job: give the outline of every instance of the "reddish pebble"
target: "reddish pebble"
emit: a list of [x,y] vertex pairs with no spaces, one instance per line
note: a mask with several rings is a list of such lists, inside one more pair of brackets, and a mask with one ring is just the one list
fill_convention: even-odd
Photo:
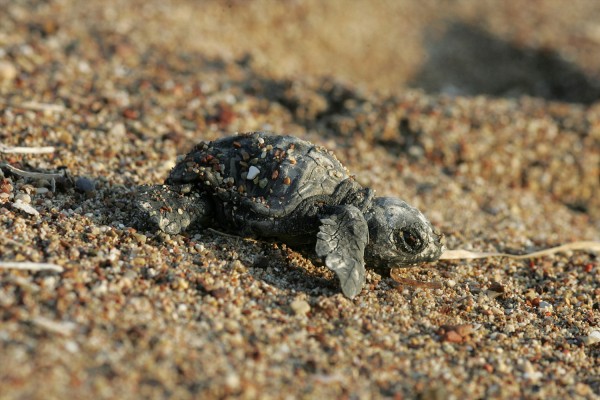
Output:
[[455,343],[462,343],[464,339],[464,338],[455,331],[447,331],[442,337],[442,341],[446,342]]
[[214,288],[216,289],[209,290],[208,293],[213,297],[218,299],[226,297],[227,293],[227,290],[224,288]]
[[124,117],[128,119],[136,119],[139,117],[139,113],[136,110],[128,108],[128,109],[123,110],[122,114],[123,116]]

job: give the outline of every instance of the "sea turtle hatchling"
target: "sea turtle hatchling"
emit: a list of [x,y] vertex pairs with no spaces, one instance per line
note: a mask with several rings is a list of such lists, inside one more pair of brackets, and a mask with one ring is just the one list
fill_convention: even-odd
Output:
[[350,299],[360,293],[365,281],[365,262],[370,266],[387,268],[404,266],[437,260],[442,252],[441,239],[421,212],[399,199],[388,197],[374,197],[374,190],[360,186],[332,153],[324,148],[294,137],[252,132],[198,144],[172,170],[164,185],[143,186],[135,203],[139,211],[138,222],[143,228],[158,228],[169,234],[176,234],[193,226],[215,227],[241,236],[272,240],[284,243],[312,259],[320,260],[339,277],[343,293]]

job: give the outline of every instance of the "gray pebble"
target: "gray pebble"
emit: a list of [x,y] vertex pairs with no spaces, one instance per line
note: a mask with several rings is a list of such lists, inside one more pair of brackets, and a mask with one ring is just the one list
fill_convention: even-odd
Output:
[[75,183],[75,187],[77,191],[85,193],[89,193],[94,191],[95,189],[95,182],[92,180],[88,178],[84,177],[80,177],[76,179]]

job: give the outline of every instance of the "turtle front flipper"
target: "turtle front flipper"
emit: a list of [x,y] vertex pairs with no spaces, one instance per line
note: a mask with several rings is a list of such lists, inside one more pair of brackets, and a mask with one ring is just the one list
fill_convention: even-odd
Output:
[[212,204],[207,193],[189,192],[187,185],[153,185],[140,187],[134,203],[136,210],[136,223],[139,228],[146,230],[155,230],[159,229],[170,234],[177,234],[185,230],[192,225],[201,224],[208,220],[213,210]]
[[345,296],[352,298],[359,294],[365,282],[364,250],[369,236],[367,223],[361,211],[353,205],[334,207],[332,214],[321,219],[320,231],[317,235],[316,252],[319,257],[324,258],[326,266],[336,273],[341,283],[342,290]]

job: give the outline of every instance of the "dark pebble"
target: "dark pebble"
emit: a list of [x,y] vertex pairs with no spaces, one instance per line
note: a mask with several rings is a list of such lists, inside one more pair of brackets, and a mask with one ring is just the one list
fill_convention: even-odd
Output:
[[92,180],[88,178],[82,177],[80,177],[76,179],[75,183],[75,187],[77,191],[84,193],[89,193],[94,191],[95,189],[95,182]]

